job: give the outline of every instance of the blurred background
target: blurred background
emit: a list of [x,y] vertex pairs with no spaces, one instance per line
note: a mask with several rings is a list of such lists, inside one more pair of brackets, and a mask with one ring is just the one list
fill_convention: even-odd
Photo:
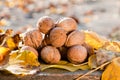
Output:
[[74,18],[77,22],[79,27],[79,29],[86,29],[94,31],[101,35],[110,36],[112,33],[119,32],[119,36],[120,34],[120,0],[0,0],[0,28],[5,29],[6,29],[10,28],[15,30],[15,31],[24,29],[31,27],[36,27],[37,20],[41,17],[44,16],[50,16],[56,21],[61,18],[64,17],[70,17]]

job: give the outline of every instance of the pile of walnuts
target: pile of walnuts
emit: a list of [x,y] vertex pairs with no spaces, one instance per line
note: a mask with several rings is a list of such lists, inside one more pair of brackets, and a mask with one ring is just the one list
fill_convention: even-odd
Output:
[[83,46],[82,46],[85,42],[85,35],[83,31],[77,30],[77,24],[75,20],[71,18],[66,17],[59,20],[55,23],[53,19],[51,17],[47,16],[44,16],[40,18],[37,23],[37,27],[34,29],[28,31],[24,33],[23,40],[24,46],[20,49],[23,50],[29,50],[33,52],[41,59],[46,63],[54,64],[59,62],[62,59],[70,61],[72,63],[76,64],[84,62],[86,59],[88,54],[87,53],[87,49]]

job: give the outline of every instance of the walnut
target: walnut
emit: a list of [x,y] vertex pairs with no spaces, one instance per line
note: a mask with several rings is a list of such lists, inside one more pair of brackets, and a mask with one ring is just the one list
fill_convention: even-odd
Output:
[[37,49],[41,44],[42,40],[42,36],[41,32],[37,29],[33,29],[28,31],[23,35],[23,41],[25,46],[29,46],[34,48]]
[[80,45],[76,45],[74,46],[73,46],[68,50],[67,55],[68,60],[72,63],[76,63],[75,64],[84,62],[87,57],[87,52],[86,48]]
[[54,22],[51,17],[45,16],[44,16],[40,18],[37,23],[37,26],[42,33],[46,34],[55,26]]
[[49,46],[44,47],[41,51],[41,58],[44,62],[52,64],[57,63],[60,61],[61,57],[59,52],[58,49],[54,48],[56,47]]
[[79,45],[78,44],[80,45],[83,44],[85,40],[85,36],[84,32],[76,30],[74,31],[69,34],[65,43],[65,46],[70,47],[75,45]]
[[56,27],[60,27],[63,28],[66,32],[70,32],[77,29],[77,24],[75,20],[71,18],[66,17],[64,18],[59,21],[58,21],[56,25],[58,26]]
[[66,33],[62,28],[58,27],[57,27],[53,29],[52,29],[50,33],[50,40],[51,44],[55,47],[59,47],[63,46],[65,42],[67,37]]

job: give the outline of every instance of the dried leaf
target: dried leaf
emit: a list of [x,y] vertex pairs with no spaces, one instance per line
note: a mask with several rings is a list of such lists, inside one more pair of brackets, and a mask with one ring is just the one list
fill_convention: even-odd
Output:
[[96,61],[98,65],[101,65],[106,62],[111,60],[116,57],[116,53],[114,52],[102,49],[100,49],[96,51]]
[[109,50],[115,52],[120,52],[120,42],[114,42],[116,41],[112,42],[106,42],[103,46],[104,49]]
[[88,64],[91,69],[98,67],[97,66],[96,55],[94,54],[95,55],[91,55],[88,60]]
[[7,48],[0,46],[0,66],[4,65],[4,63],[5,65],[8,60],[8,57],[10,50],[11,49]]
[[94,32],[90,31],[84,31],[85,33],[85,42],[92,47],[92,48],[97,49],[101,47],[102,47],[106,40],[104,39],[100,36]]
[[26,75],[35,74],[38,70],[39,72],[39,67],[40,63],[38,62],[38,58],[33,52],[27,51],[18,52],[20,51],[15,51],[10,54],[10,55],[8,64],[4,65],[6,66],[0,67],[0,70],[4,70],[3,71],[5,70],[9,72],[10,73],[17,75]]
[[115,59],[114,59],[111,64],[109,64],[105,70],[102,75],[102,80],[120,80],[120,57],[119,57]]
[[88,65],[87,64],[81,65],[77,65],[70,63],[66,61],[60,61],[59,63],[55,64],[50,64],[52,65],[46,64],[41,64],[41,71],[42,71],[49,68],[58,68],[67,70],[72,72],[75,71],[79,70],[79,69],[83,70],[87,70],[90,69]]
[[4,46],[10,48],[12,50],[17,48],[19,44],[19,43],[21,40],[20,36],[18,35],[20,34],[17,34],[12,37],[8,37],[3,45]]
[[38,58],[33,52],[27,51],[18,52],[20,51],[13,53],[11,53],[9,61],[9,64],[13,64],[13,63],[17,64],[15,63],[20,64],[26,66],[39,66],[40,65],[38,61]]

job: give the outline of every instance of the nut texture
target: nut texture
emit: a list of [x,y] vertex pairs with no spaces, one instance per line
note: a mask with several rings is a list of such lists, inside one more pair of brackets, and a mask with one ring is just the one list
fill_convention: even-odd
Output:
[[28,50],[29,51],[33,51],[31,52],[35,53],[36,56],[38,56],[38,54],[37,50],[32,47],[28,46],[23,46],[21,49],[21,51]]
[[71,18],[65,17],[67,18],[64,18],[57,22],[57,26],[62,28],[67,32],[69,32],[77,29],[77,24],[75,20]]
[[59,52],[55,47],[49,46],[44,47],[41,51],[41,59],[47,63],[54,64],[54,63],[58,63],[60,61],[61,57]]
[[67,37],[66,33],[62,28],[58,27],[54,28],[52,31],[51,29],[50,36],[50,40],[51,44],[55,47],[59,47],[63,46],[65,42]]
[[67,55],[67,57],[70,62],[75,64],[80,63],[82,63],[87,57],[87,52],[86,48],[80,45],[77,45],[72,47],[68,50]]
[[55,26],[54,22],[51,17],[45,16],[44,16],[40,18],[37,23],[37,26],[42,33],[46,34]]
[[84,32],[76,30],[74,31],[69,34],[65,43],[65,46],[70,47],[75,45],[79,45],[83,44],[85,40],[85,36]]
[[37,49],[41,44],[42,40],[42,36],[41,32],[37,29],[33,29],[31,30],[30,30],[24,34],[23,39],[24,45],[33,47],[33,48]]

